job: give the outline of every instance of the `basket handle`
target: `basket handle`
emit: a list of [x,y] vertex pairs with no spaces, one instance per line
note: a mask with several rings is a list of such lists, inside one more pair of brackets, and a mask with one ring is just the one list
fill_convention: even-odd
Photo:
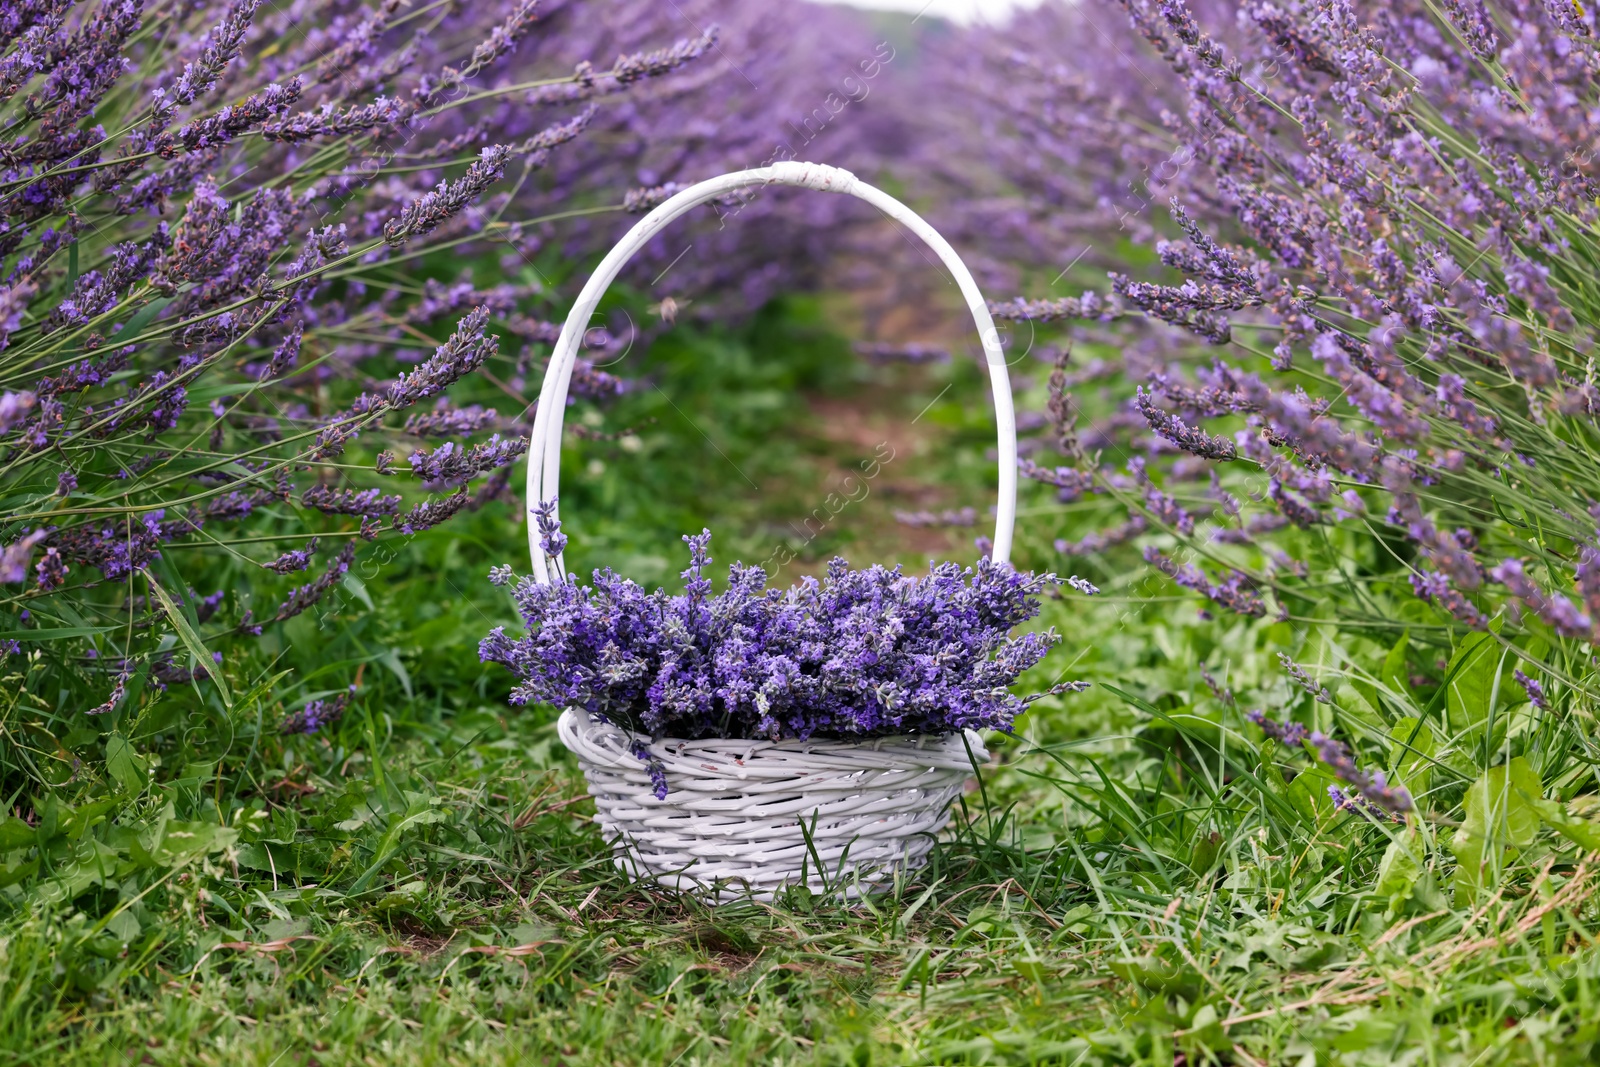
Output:
[[[971,275],[950,244],[923,219],[898,200],[841,169],[815,163],[780,161],[765,167],[734,172],[703,181],[673,195],[640,220],[605,257],[581,291],[562,328],[543,383],[529,445],[526,489],[529,506],[558,496],[561,440],[568,389],[579,346],[601,297],[628,260],[668,224],[698,206],[746,186],[779,184],[852,195],[874,206],[927,242],[953,275],[977,325],[991,379],[998,434],[999,491],[992,555],[997,562],[1009,560],[1016,507],[1017,451],[1014,407],[1003,349],[986,304]],[[530,518],[528,528],[533,574],[538,583],[548,584],[566,572],[559,556],[551,569],[547,568],[536,523]]]

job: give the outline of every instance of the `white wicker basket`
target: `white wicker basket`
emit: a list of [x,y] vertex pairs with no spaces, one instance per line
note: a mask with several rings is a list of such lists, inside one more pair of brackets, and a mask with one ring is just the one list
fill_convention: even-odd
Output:
[[[572,708],[559,721],[560,740],[578,756],[598,808],[597,820],[614,843],[618,865],[635,876],[719,901],[752,895],[766,900],[784,886],[801,884],[853,894],[891,885],[897,872],[921,866],[948,819],[948,807],[986,751],[977,735],[907,736],[861,741],[678,740],[641,737]],[[911,209],[841,169],[788,161],[710,179],[677,193],[645,216],[602,261],[565,320],[541,392],[529,449],[527,492],[529,505],[558,497],[561,442],[568,387],[579,347],[602,295],[631,256],[670,222],[698,206],[746,187],[779,184],[847,194],[863,199],[924,240],[950,270],[976,321],[990,375],[998,431],[999,487],[992,554],[997,561],[1009,558],[1015,510],[1017,461],[1014,412],[1004,352],[986,305],[969,272],[949,244]],[[547,563],[531,516],[529,530],[533,575],[538,582],[558,580],[565,572],[561,557]],[[665,766],[670,789],[665,800],[655,798],[647,766],[631,750],[637,739]]]

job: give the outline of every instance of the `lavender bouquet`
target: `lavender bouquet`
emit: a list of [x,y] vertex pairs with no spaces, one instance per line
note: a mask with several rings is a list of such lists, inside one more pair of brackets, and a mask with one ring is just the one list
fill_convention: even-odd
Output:
[[[714,595],[707,573],[710,531],[684,538],[691,551],[684,595],[648,591],[608,570],[596,570],[587,586],[572,578],[548,586],[523,577],[513,591],[527,634],[512,639],[498,626],[480,643],[481,658],[507,666],[520,680],[510,700],[580,708],[645,734],[683,738],[867,738],[903,734],[948,734],[969,728],[1008,731],[1033,698],[1016,697],[1008,688],[1060,640],[1054,630],[1009,637],[1010,630],[1039,612],[1038,592],[1058,579],[1024,573],[987,559],[966,570],[953,563],[936,564],[924,578],[881,566],[857,570],[835,558],[822,582],[810,577],[788,590],[768,589],[762,568],[732,564],[726,591]],[[545,554],[553,560],[566,541],[548,503],[538,508]],[[509,566],[492,571],[491,580],[503,586],[512,580]]]

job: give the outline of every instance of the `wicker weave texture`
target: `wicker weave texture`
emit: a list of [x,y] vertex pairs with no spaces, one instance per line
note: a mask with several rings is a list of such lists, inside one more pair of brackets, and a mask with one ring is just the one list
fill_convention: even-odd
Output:
[[655,799],[646,765],[632,750],[635,734],[570,708],[558,722],[559,738],[578,756],[597,806],[596,820],[615,845],[617,864],[633,876],[718,901],[745,898],[769,899],[782,887],[804,883],[817,892],[831,887],[851,894],[887,887],[899,871],[921,867],[949,816],[949,806],[987,753],[978,735],[889,737],[866,741],[658,740],[638,737],[665,766],[670,789],[665,800]]

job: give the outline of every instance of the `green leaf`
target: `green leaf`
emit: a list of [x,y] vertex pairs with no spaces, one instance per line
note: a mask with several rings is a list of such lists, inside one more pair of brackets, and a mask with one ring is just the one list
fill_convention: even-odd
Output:
[[1101,682],[1101,687],[1109,691],[1131,705],[1152,715],[1163,718],[1163,713],[1148,701],[1129,693],[1109,683]]
[[1534,797],[1530,800],[1544,822],[1559,834],[1588,851],[1600,851],[1600,825],[1572,814],[1558,801]]
[[1410,630],[1402,631],[1400,638],[1387,654],[1380,673],[1380,681],[1390,690],[1399,694],[1406,694],[1410,692],[1409,677],[1407,666],[1407,654]]
[[124,344],[141,339],[138,335],[161,310],[170,302],[170,298],[159,298],[144,306],[129,319],[119,333],[119,343]]
[[35,828],[22,819],[12,816],[4,816],[0,821],[0,852],[29,846],[34,844],[38,836]]
[[122,629],[117,626],[76,626],[64,627],[16,630],[0,632],[0,640],[56,640],[97,635]]
[[150,588],[162,605],[175,627],[181,640],[198,662],[206,668],[206,673],[215,684],[226,708],[231,712],[233,705],[232,698],[220,671],[205,648],[204,643],[169,595],[147,570],[146,577]]
[[105,748],[107,771],[130,794],[142,793],[148,782],[148,764],[134,749],[130,742],[117,733],[112,733],[107,739]]
[[401,685],[403,690],[408,698],[412,698],[413,692],[411,678],[396,650],[388,648],[376,659],[393,673]]
[[390,825],[380,839],[376,848],[374,860],[351,887],[350,893],[358,893],[364,890],[397,848],[400,840],[409,831],[420,826],[445,821],[448,816],[434,806],[441,799],[407,791],[406,796],[409,805],[404,813],[396,813]]
[[206,855],[223,850],[236,842],[239,832],[236,828],[224,826],[213,822],[184,822],[166,819],[130,848],[130,853],[141,865],[155,867],[178,867],[192,862]]
[[1394,839],[1386,850],[1379,867],[1374,893],[1389,900],[1391,912],[1399,909],[1411,896],[1422,871],[1420,838],[1414,828],[1405,834]]
[[68,248],[68,274],[66,287],[69,292],[74,288],[79,277],[80,271],[79,246],[74,239]]
[[1488,720],[1499,671],[1498,642],[1491,633],[1472,633],[1463,638],[1449,664],[1447,678],[1447,720],[1453,733],[1464,734],[1481,729]]
[[1457,889],[1480,889],[1502,869],[1511,849],[1521,850],[1532,844],[1544,814],[1542,810],[1543,784],[1525,757],[1515,757],[1508,764],[1491,768],[1469,787],[1465,800],[1465,819],[1450,843],[1458,862]]
[[1425,792],[1431,780],[1432,760],[1437,750],[1437,739],[1429,724],[1413,717],[1399,719],[1389,732],[1391,743],[1389,762],[1395,769],[1399,782],[1415,795]]
[[16,884],[32,878],[38,870],[40,859],[37,853],[29,858],[26,850],[17,850],[7,853],[0,853],[0,888]]
[[1329,787],[1341,784],[1339,779],[1322,767],[1314,766],[1299,773],[1287,787],[1286,796],[1289,802],[1304,817],[1310,820],[1326,823],[1338,813],[1328,791]]

